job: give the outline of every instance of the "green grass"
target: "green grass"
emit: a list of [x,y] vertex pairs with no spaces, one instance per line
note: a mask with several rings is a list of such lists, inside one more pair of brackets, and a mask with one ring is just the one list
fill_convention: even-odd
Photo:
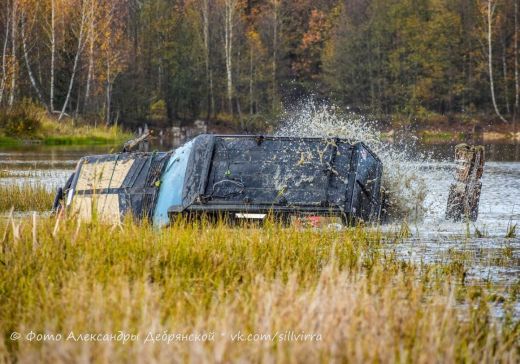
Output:
[[98,136],[52,136],[50,137],[45,137],[42,142],[46,145],[105,145],[121,143],[131,138],[130,136],[126,137],[116,136],[113,137],[109,136],[106,137]]
[[0,146],[15,146],[20,144],[20,140],[10,137],[0,135]]
[[14,210],[18,212],[31,211],[48,211],[51,209],[55,193],[48,190],[44,185],[24,183],[19,185],[15,184],[11,185],[0,186],[0,212],[4,212],[14,208]]
[[132,134],[125,131],[120,127],[116,126],[107,126],[102,123],[95,125],[85,120],[78,120],[67,118],[60,121],[54,116],[49,115],[44,109],[30,102],[24,102],[10,110],[2,110],[3,114],[0,114],[5,121],[3,126],[0,127],[0,146],[14,146],[29,143],[40,143],[46,145],[101,145],[120,144],[132,138]]
[[[83,131],[86,135],[82,136],[63,134],[65,135],[40,135],[30,139],[19,138],[19,139],[4,136],[0,136],[0,146],[18,146],[26,144],[39,144],[56,146],[54,145],[111,145],[122,144],[132,138],[132,134],[120,131],[115,132],[108,132],[106,133],[102,130],[91,129],[92,135],[88,135],[89,131]],[[81,132],[81,128],[78,128],[78,132]]]
[[[136,224],[128,218],[119,226],[78,222],[73,217],[45,218],[0,222],[1,245],[0,256],[0,360],[22,362],[88,361],[99,362],[150,362],[167,360],[175,362],[331,362],[476,362],[484,359],[490,362],[519,362],[520,325],[507,312],[516,296],[491,293],[481,287],[467,287],[463,284],[465,268],[459,261],[416,265],[397,260],[394,255],[382,249],[382,233],[362,227],[338,231],[285,228],[268,222],[264,227],[253,226],[233,228],[223,224],[188,224],[181,221],[166,229],[158,230],[146,224]],[[140,336],[135,342],[33,341],[9,339],[12,332],[57,334],[116,333],[121,331]],[[272,334],[289,331],[320,334],[321,340],[312,342],[278,341],[236,342],[230,337],[239,331],[243,334],[255,333]],[[214,340],[205,342],[144,342],[149,334],[215,333]],[[491,315],[491,306],[498,298],[507,313],[499,320]]]
[[460,141],[464,139],[463,133],[452,132],[444,131],[430,131],[426,130],[426,131],[419,132],[420,137],[423,142],[443,142],[456,141]]

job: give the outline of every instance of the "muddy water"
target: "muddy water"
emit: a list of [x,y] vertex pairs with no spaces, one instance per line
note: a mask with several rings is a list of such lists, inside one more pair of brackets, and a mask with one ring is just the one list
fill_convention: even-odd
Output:
[[[486,235],[494,237],[503,236],[511,223],[520,223],[520,145],[497,144],[486,146],[486,161],[478,221],[469,225],[471,232],[476,228]],[[0,148],[0,171],[7,171],[8,175],[2,173],[0,184],[25,183],[40,183],[52,189],[63,184],[74,168],[79,158],[88,154],[100,154],[114,152],[115,147],[88,147],[84,148],[27,146],[13,149]],[[451,161],[454,145],[420,146],[420,152],[432,153],[427,162],[407,162],[411,169],[417,170],[425,178],[427,189],[424,205],[426,209],[424,216],[416,221],[412,220],[410,226],[414,235],[423,238],[431,238],[467,234],[468,225],[463,223],[449,223],[444,220],[444,212],[449,186],[451,182],[454,165]],[[158,149],[166,150],[172,147],[155,145],[149,150]],[[384,168],[393,168],[386,164]]]
[[[454,145],[445,144],[430,146],[417,146],[418,152],[430,154],[427,162],[406,161],[408,168],[415,170],[424,177],[427,189],[424,205],[427,210],[421,219],[410,221],[409,226],[412,237],[399,244],[388,243],[387,248],[395,253],[402,259],[419,263],[460,261],[466,269],[466,279],[473,284],[497,283],[504,288],[520,283],[520,238],[504,239],[509,226],[518,224],[517,236],[520,236],[520,145],[497,144],[486,146],[486,161],[480,206],[479,218],[474,224],[449,222],[444,219],[444,214],[449,186],[453,178],[454,165],[451,161]],[[43,184],[51,190],[63,184],[73,170],[78,159],[85,154],[100,154],[113,152],[115,148],[109,147],[85,148],[28,146],[14,149],[0,148],[0,170],[8,171],[10,176],[1,175],[0,184],[27,183]],[[401,229],[401,222],[384,225],[382,229],[391,232]],[[150,147],[150,149],[170,149],[169,143]],[[515,313],[520,317],[520,300]],[[385,169],[393,167],[385,165]]]
[[[479,216],[477,222],[451,222],[445,220],[445,211],[450,183],[453,181],[453,172],[455,165],[451,162],[455,145],[451,144],[418,147],[422,153],[430,153],[431,157],[426,163],[417,163],[411,167],[419,170],[426,180],[427,192],[424,203],[426,211],[422,219],[410,222],[409,227],[412,237],[397,245],[389,244],[388,249],[394,251],[402,259],[418,263],[449,262],[457,262],[462,264],[466,272],[466,282],[473,284],[484,284],[492,282],[506,288],[520,283],[520,145],[504,144],[486,145],[486,161],[482,184],[482,190],[479,208]],[[505,238],[509,228],[518,223],[516,238]],[[400,231],[401,222],[383,226],[386,231]],[[520,318],[520,300],[515,310]]]

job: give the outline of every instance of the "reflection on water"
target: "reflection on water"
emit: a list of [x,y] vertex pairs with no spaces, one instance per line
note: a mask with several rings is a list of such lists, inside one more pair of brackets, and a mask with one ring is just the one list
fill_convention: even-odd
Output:
[[[482,189],[479,207],[479,217],[476,223],[470,223],[471,231],[476,227],[483,233],[493,236],[503,236],[510,222],[520,221],[520,162],[502,162],[488,161],[485,166],[485,170],[482,179]],[[464,223],[452,223],[445,220],[444,216],[450,184],[453,180],[454,163],[438,161],[420,167],[427,179],[428,191],[425,203],[427,210],[424,219],[415,224],[416,231],[423,237],[458,234],[462,235],[467,233],[468,226]]]
[[1,185],[28,183],[35,184],[42,184],[50,189],[54,189],[63,185],[67,178],[73,171],[79,159],[86,154],[100,154],[113,152],[115,148],[106,146],[100,147],[93,146],[87,147],[41,146],[33,145],[13,148],[0,148],[0,172],[2,172],[2,177],[0,180]]
[[[494,144],[485,144],[485,150],[486,160],[492,161],[511,162],[520,162],[520,143],[498,143]],[[453,160],[454,149],[457,143],[447,143],[445,144],[434,144],[430,145],[418,144],[416,147],[418,151],[431,155],[434,160]]]
[[520,276],[520,238],[509,239],[494,237],[479,238],[446,237],[419,238],[409,238],[398,244],[387,244],[387,249],[396,253],[399,258],[415,263],[438,263],[451,262],[472,263],[467,267],[466,276],[466,282],[473,283],[480,283],[491,282],[506,285],[517,283]]

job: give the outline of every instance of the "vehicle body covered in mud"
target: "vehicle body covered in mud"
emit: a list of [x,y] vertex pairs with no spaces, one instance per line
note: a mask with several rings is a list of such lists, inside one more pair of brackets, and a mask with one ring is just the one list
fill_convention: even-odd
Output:
[[136,218],[148,218],[157,226],[165,226],[178,215],[212,217],[224,215],[230,218],[261,218],[268,214],[285,221],[292,216],[339,216],[344,223],[353,223],[358,220],[369,221],[378,220],[381,209],[381,186],[382,164],[375,154],[363,143],[352,144],[346,140],[337,138],[307,138],[231,135],[200,135],[172,152],[141,153],[137,152],[83,157],[79,162],[76,170],[63,191],[65,208],[89,221],[95,213],[101,220],[118,221],[130,211]]

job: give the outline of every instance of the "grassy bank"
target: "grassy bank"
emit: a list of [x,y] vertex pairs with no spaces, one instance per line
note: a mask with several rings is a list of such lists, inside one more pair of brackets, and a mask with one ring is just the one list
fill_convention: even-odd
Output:
[[[514,291],[501,301],[506,313],[502,320],[491,316],[491,305],[498,299],[485,288],[464,285],[464,265],[457,262],[419,266],[399,261],[390,253],[381,251],[381,233],[361,228],[339,231],[300,230],[269,224],[263,227],[230,228],[224,225],[192,225],[181,223],[161,231],[127,220],[117,228],[98,223],[87,224],[65,219],[58,221],[43,218],[36,221],[29,219],[12,223],[0,222],[0,232],[4,232],[0,256],[0,361],[50,362],[87,360],[97,362],[153,362],[167,360],[173,362],[330,362],[451,362],[460,361],[517,362],[520,358],[518,343],[520,336],[519,324],[506,312],[516,298]],[[78,340],[79,334],[120,333],[135,334],[136,340],[126,342],[96,339]],[[37,334],[64,335],[61,339],[36,340]],[[260,340],[255,334],[271,335],[271,339]],[[199,340],[188,341],[189,334],[198,334]],[[20,333],[22,338],[13,340],[13,332]]]
[[71,122],[67,121],[62,123],[52,122],[52,127],[34,136],[21,136],[17,138],[3,135],[0,135],[0,146],[18,146],[26,144],[61,145],[102,145],[121,144],[133,137],[132,134],[124,131],[118,127],[102,127],[80,126],[74,127]]
[[47,145],[92,145],[113,144],[122,143],[132,138],[132,133],[124,132],[120,127],[112,126],[107,127],[103,125],[95,127],[87,124],[76,124],[69,120],[64,122],[58,122],[52,119],[45,119],[42,123],[42,133],[41,142]]
[[54,115],[52,116],[40,107],[29,102],[24,102],[9,110],[4,110],[0,112],[0,145],[9,146],[31,143],[39,143],[47,145],[92,145],[115,144],[121,143],[131,138],[133,136],[118,126],[107,126],[100,124],[102,126],[94,126],[90,123],[83,120],[77,120],[69,118],[65,118],[60,121]]

